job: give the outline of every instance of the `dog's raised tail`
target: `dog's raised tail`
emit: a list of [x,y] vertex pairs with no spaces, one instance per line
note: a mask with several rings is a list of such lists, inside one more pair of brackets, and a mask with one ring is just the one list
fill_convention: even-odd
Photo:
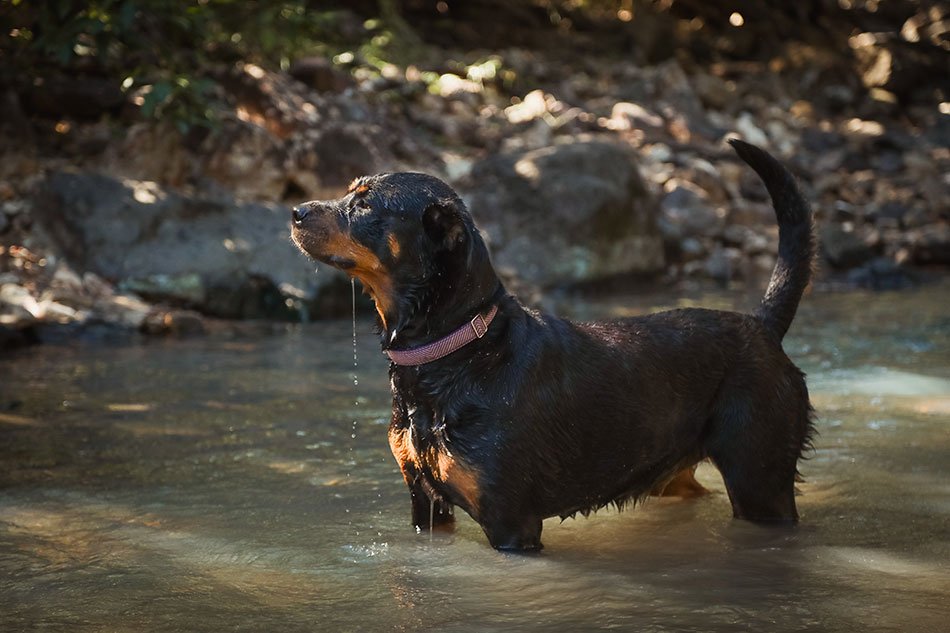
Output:
[[737,153],[760,177],[769,192],[779,225],[779,241],[778,258],[765,294],[760,305],[754,314],[781,340],[790,326],[803,293],[811,278],[815,246],[811,209],[798,187],[794,176],[777,160],[767,152],[751,144],[731,138],[729,142]]

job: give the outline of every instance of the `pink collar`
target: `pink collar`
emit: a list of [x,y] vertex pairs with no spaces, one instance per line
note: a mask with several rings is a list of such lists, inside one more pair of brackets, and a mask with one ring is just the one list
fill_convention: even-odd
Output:
[[415,348],[403,350],[388,350],[384,352],[395,365],[412,366],[424,364],[443,358],[475,340],[483,337],[487,331],[498,310],[498,305],[493,305],[486,313],[479,313],[469,322],[463,325],[448,335],[434,342]]

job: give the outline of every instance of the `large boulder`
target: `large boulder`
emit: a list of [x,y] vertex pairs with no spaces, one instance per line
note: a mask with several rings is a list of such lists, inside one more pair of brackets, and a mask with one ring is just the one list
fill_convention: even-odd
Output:
[[291,243],[289,233],[290,209],[279,205],[239,204],[232,200],[190,198],[146,181],[117,180],[98,174],[52,173],[39,188],[34,207],[35,217],[65,259],[77,270],[93,272],[126,289],[150,298],[190,306],[211,314],[228,317],[296,317],[317,300],[320,289],[330,283],[340,283],[335,274],[314,275],[314,266]]
[[628,148],[612,143],[590,141],[567,143],[530,151],[491,157],[474,166],[463,196],[480,227],[487,234],[495,263],[503,272],[540,287],[571,285],[623,274],[653,275],[663,269],[664,264],[663,245],[656,223],[657,204],[640,176],[635,158]]

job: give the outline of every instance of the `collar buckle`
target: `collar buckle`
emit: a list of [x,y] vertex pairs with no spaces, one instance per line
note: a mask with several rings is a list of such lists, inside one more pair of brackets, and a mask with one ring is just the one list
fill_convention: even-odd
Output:
[[488,329],[488,324],[483,315],[479,313],[471,320],[470,324],[475,334],[476,338],[480,339],[485,335]]

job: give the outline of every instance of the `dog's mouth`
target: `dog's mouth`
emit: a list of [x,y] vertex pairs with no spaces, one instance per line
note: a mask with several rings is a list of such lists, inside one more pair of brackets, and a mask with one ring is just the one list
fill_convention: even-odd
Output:
[[293,241],[299,249],[312,259],[345,271],[353,269],[357,266],[356,260],[349,256],[332,252],[330,245],[330,236],[328,230],[309,230],[293,224],[291,235]]
[[294,222],[291,233],[292,240],[300,250],[313,259],[339,269],[360,280],[366,290],[376,303],[377,310],[386,328],[387,314],[392,308],[392,282],[389,272],[377,256],[367,247],[353,240],[350,236],[325,226],[308,226]]

